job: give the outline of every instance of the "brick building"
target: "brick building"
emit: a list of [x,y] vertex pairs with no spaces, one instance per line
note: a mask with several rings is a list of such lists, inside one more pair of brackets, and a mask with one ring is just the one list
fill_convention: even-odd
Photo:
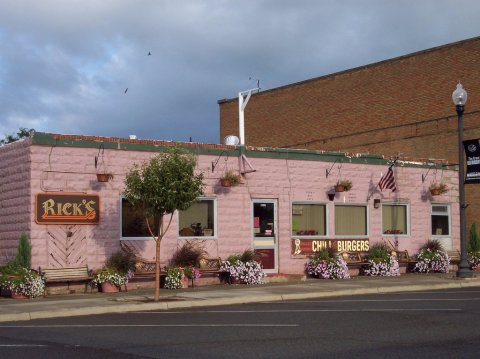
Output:
[[[275,88],[252,95],[245,112],[245,144],[253,146],[268,146],[284,148],[301,148],[368,153],[380,153],[387,156],[401,154],[406,157],[447,159],[451,164],[458,164],[457,131],[457,117],[451,95],[458,81],[462,82],[469,96],[464,115],[464,140],[480,138],[480,36],[364,66]],[[221,137],[232,134],[238,135],[238,98],[219,100]],[[467,185],[466,196],[469,206],[466,212],[468,225],[475,221],[480,222],[480,191],[476,185]],[[443,174],[435,173],[437,177]]]
[[[303,274],[306,256],[328,246],[344,251],[367,251],[370,245],[387,241],[401,250],[407,250],[413,254],[430,238],[442,240],[448,250],[459,249],[459,217],[457,173],[440,163],[400,162],[395,169],[398,191],[381,191],[375,186],[387,168],[387,161],[378,155],[347,155],[343,153],[295,149],[249,148],[244,150],[237,146],[179,143],[186,150],[197,154],[197,171],[204,173],[204,194],[195,205],[174,215],[169,230],[162,241],[161,264],[167,265],[173,254],[186,240],[199,242],[210,256],[226,258],[250,248],[261,254],[265,272],[275,274]],[[0,265],[15,255],[21,232],[26,232],[32,244],[32,267],[67,267],[87,264],[92,269],[101,268],[107,258],[125,243],[134,248],[143,258],[152,259],[156,248],[146,228],[144,218],[122,198],[125,177],[134,162],[138,164],[173,146],[173,142],[40,133],[36,132],[31,137],[0,147]],[[434,168],[443,173],[450,188],[448,192],[439,196],[432,196],[421,179],[423,173]],[[242,183],[234,187],[222,187],[220,179],[228,169],[239,173],[242,151],[255,171],[242,175]],[[353,186],[349,192],[333,192],[333,187],[340,178],[352,180]],[[100,181],[98,174],[110,174]]]

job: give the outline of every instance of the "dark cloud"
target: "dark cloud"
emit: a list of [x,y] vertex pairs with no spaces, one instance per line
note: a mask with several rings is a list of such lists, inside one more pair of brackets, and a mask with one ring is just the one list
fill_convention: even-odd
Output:
[[140,138],[187,140],[191,137],[200,142],[219,142],[218,99],[236,97],[238,92],[255,86],[255,79],[260,79],[261,88],[267,89],[398,56],[479,35],[480,25],[477,18],[480,6],[476,0],[467,0],[460,3],[446,0],[400,1],[361,0],[329,1],[246,0],[239,3],[223,0],[159,1],[110,0],[98,1],[39,1],[4,0],[0,5],[0,135],[15,132],[20,127],[34,128],[40,131],[127,137],[134,133]]

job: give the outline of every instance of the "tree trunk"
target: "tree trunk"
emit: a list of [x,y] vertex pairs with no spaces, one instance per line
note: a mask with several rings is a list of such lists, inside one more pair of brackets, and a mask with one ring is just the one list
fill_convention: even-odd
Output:
[[155,259],[156,263],[155,266],[156,270],[155,279],[155,290],[154,301],[157,301],[156,302],[160,300],[160,255],[161,251],[160,250],[161,246],[160,246],[163,235],[163,215],[162,215],[160,216],[159,217],[159,230],[158,236],[156,242],[156,255]]

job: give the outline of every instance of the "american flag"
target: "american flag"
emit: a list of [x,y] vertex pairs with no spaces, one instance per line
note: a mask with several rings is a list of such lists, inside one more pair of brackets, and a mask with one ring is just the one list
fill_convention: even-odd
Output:
[[378,184],[379,187],[382,192],[384,188],[386,188],[391,189],[393,193],[394,192],[396,191],[396,186],[392,166],[390,166],[385,175],[381,178],[379,183]]

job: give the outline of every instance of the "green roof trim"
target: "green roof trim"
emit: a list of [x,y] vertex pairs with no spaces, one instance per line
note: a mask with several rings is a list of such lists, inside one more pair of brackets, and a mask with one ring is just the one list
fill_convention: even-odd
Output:
[[[244,154],[250,158],[264,158],[330,162],[359,164],[382,165],[389,165],[392,161],[379,155],[336,152],[300,149],[259,147],[255,148],[246,146],[247,147],[221,145],[203,144],[184,142],[144,140],[133,140],[122,138],[115,138],[105,137],[52,134],[40,132],[34,132],[32,140],[32,145],[86,148],[100,148],[125,151],[134,151],[163,152],[167,149],[173,146],[178,145],[182,147],[187,151],[199,155],[221,155],[223,152],[232,157],[238,157]],[[431,162],[427,162],[405,161],[399,160],[396,166],[406,167],[440,168],[452,167],[446,164]]]

